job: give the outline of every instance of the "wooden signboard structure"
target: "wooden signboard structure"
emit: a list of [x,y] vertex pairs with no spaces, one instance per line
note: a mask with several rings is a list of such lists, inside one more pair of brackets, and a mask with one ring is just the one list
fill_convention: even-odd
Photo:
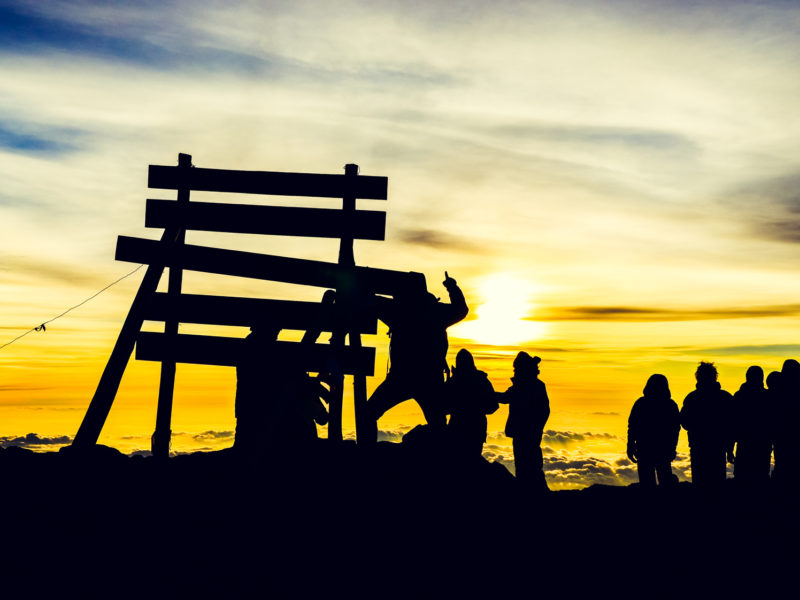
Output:
[[[268,314],[270,321],[285,329],[332,331],[331,342],[309,345],[279,340],[282,354],[293,358],[304,371],[322,372],[335,363],[337,376],[353,375],[357,439],[365,424],[366,378],[374,373],[375,349],[361,346],[361,334],[375,334],[378,320],[368,303],[358,304],[368,294],[394,295],[406,286],[426,286],[423,274],[355,266],[353,247],[354,239],[381,240],[385,239],[385,212],[356,210],[356,199],[387,200],[387,177],[361,176],[355,163],[346,165],[344,175],[222,170],[193,167],[191,155],[179,154],[178,167],[150,165],[148,187],[178,191],[176,200],[147,200],[145,227],[164,228],[160,241],[119,236],[115,259],[148,266],[73,445],[78,447],[96,444],[114,400],[125,369],[135,346],[137,359],[162,362],[155,430],[151,443],[154,456],[168,457],[171,434],[172,401],[177,363],[235,366],[244,338],[179,334],[179,323],[237,326],[250,326]],[[336,289],[336,310],[326,310],[322,303],[190,294],[182,293],[182,275],[185,270]],[[335,263],[185,244],[186,230],[251,234],[340,238],[339,257]],[[190,191],[330,198],[342,198],[342,209],[308,208],[190,201]],[[340,380],[330,401],[329,440],[342,440],[341,407],[343,386]],[[141,332],[144,320],[164,322],[164,333]],[[167,293],[158,293],[157,288],[165,268],[169,270]]]

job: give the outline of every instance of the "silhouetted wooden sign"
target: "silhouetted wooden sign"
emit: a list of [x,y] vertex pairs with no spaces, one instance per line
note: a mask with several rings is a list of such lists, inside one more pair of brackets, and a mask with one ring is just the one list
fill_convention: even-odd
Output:
[[[374,373],[375,349],[362,347],[360,334],[377,332],[377,316],[369,304],[357,307],[347,304],[354,298],[376,294],[393,295],[412,286],[425,286],[424,275],[356,266],[353,256],[353,239],[383,240],[385,236],[385,212],[356,210],[355,199],[386,200],[388,178],[359,175],[357,165],[347,165],[344,175],[244,171],[194,168],[189,155],[180,154],[177,167],[150,165],[148,187],[177,190],[177,200],[147,199],[145,227],[165,229],[160,241],[119,235],[115,259],[149,265],[74,442],[75,446],[96,444],[135,345],[137,359],[161,362],[161,377],[153,452],[156,456],[168,456],[176,363],[235,366],[244,338],[178,334],[179,323],[249,327],[266,316],[283,329],[305,330],[311,342],[278,342],[281,353],[307,372],[323,372],[335,364],[336,374],[353,374],[357,426],[366,402],[366,377]],[[319,303],[182,293],[182,274],[184,270],[335,289],[338,297],[333,307]],[[328,262],[185,244],[186,230],[248,234],[340,238],[338,262]],[[342,198],[342,209],[307,208],[212,202],[189,202],[190,191],[330,198]],[[329,439],[341,439],[341,385],[330,404]],[[144,320],[164,322],[164,333],[140,331]],[[169,269],[168,292],[159,294],[156,289],[165,268]],[[313,343],[321,330],[333,332],[331,344]]]
[[[320,303],[269,299],[187,294],[181,294],[176,300],[162,292],[156,292],[142,309],[143,320],[158,321],[176,320],[182,323],[249,327],[262,315],[270,315],[270,321],[282,329],[297,330],[306,330],[310,323],[316,323],[319,330],[323,332],[333,332],[340,323],[335,312],[324,310]],[[350,328],[362,334],[375,334],[377,330],[377,318],[374,310],[363,308],[350,316]]]
[[[141,332],[137,337],[135,356],[137,360],[155,361],[173,360],[180,363],[226,366],[236,366],[243,339],[214,336],[180,334],[169,344],[165,338],[165,334],[152,332]],[[307,348],[298,342],[276,341],[282,356],[295,363],[303,365],[308,372],[324,372],[331,361],[336,360],[342,373],[350,375],[359,375],[372,376],[374,372],[375,348],[357,348],[347,347],[339,349],[329,344],[315,344]]]
[[167,242],[123,236],[119,236],[116,251],[116,260],[136,263],[157,264],[187,270],[326,288],[359,287],[362,291],[383,294],[392,294],[411,285],[424,283],[420,274],[351,266],[325,262],[184,244],[176,245]]
[[387,196],[388,179],[384,177],[294,173],[278,172],[263,172],[193,168],[189,171],[185,171],[178,167],[150,165],[148,187],[158,189],[169,189],[176,190],[184,188],[195,191],[239,193],[269,195],[341,198],[349,196],[359,199],[385,200]]
[[186,206],[179,206],[177,202],[168,200],[147,199],[145,226],[151,228],[165,228],[179,224],[188,230],[239,233],[331,238],[340,238],[348,232],[355,239],[384,241],[385,223],[385,212],[358,210],[346,215],[342,210],[196,202],[192,202]]

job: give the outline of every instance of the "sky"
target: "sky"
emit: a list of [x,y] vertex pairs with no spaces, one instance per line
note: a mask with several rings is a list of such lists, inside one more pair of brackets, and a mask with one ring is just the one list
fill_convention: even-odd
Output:
[[[795,266],[800,260],[800,102],[800,6],[790,1],[426,2],[0,2],[0,345],[77,304],[137,266],[113,261],[117,235],[159,238],[160,231],[144,228],[145,198],[174,198],[174,193],[147,189],[147,164],[176,165],[178,152],[189,153],[197,167],[341,174],[345,163],[358,163],[363,174],[389,177],[388,202],[359,200],[359,208],[387,211],[386,241],[356,241],[357,264],[425,273],[431,292],[444,297],[444,270],[458,281],[472,310],[466,320],[450,329],[451,358],[462,347],[470,348],[498,391],[506,389],[517,350],[539,355],[553,410],[543,442],[548,480],[555,489],[635,481],[635,469],[624,456],[627,415],[651,373],[664,373],[678,405],[694,386],[693,372],[700,360],[714,360],[724,388],[735,392],[752,363],[777,371],[785,358],[799,358],[800,281]],[[0,443],[52,450],[71,440],[83,416],[144,271],[140,270],[78,309],[0,350]],[[175,393],[173,451],[216,449],[232,443],[235,376],[231,368],[179,366]],[[132,359],[100,441],[129,452],[148,449],[155,418],[159,366]],[[335,262],[336,241],[189,233],[188,242]],[[185,291],[313,301],[323,290],[187,273]],[[381,419],[382,439],[396,441],[423,418],[417,404],[407,401]],[[509,440],[502,435],[506,408],[491,416],[485,455],[514,469]],[[384,327],[364,341],[378,349],[373,390],[385,372],[388,338]],[[689,476],[684,431],[675,468],[681,479]],[[299,205],[335,208],[336,200],[301,199]],[[248,198],[248,202],[299,204],[292,199]],[[213,194],[193,194],[192,199],[231,201]],[[349,406],[344,429],[352,436],[353,416]],[[245,336],[246,330],[232,328],[225,335]]]

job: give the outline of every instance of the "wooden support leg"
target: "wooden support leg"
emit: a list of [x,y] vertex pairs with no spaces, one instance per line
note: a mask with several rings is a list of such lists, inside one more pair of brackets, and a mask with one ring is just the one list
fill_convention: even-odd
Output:
[[[354,390],[354,407],[356,426],[356,434],[357,440],[362,441],[370,437],[368,432],[374,429],[374,424],[370,422],[373,420],[367,405],[367,396],[366,375],[355,375],[353,380]],[[350,343],[352,347],[360,348],[362,347],[360,334],[351,331],[349,335]]]
[[[91,446],[96,444],[114,400],[127,364],[135,345],[136,338],[142,326],[142,306],[155,291],[164,269],[163,265],[149,265],[144,276],[97,387],[86,414],[73,441],[73,446]],[[169,236],[166,231],[164,237]]]
[[[156,428],[151,441],[151,449],[153,456],[160,458],[168,458],[171,435],[171,419],[176,368],[176,363],[174,357],[174,347],[180,324],[175,316],[165,321],[165,340],[169,348],[168,359],[162,362],[156,422]],[[169,270],[168,295],[173,305],[178,302],[182,288],[182,271],[180,267],[171,266]],[[178,188],[178,206],[188,204],[190,191],[188,187]],[[179,167],[187,171],[191,168],[191,156],[186,154],[179,154]],[[174,238],[174,248],[185,243],[185,230],[179,230]]]

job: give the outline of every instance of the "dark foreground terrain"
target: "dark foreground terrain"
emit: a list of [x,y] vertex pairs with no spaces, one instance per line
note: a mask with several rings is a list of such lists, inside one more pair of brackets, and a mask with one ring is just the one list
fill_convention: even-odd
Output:
[[305,456],[289,456],[269,465],[257,465],[228,451],[179,456],[165,460],[126,456],[102,445],[83,452],[69,447],[58,453],[36,453],[16,448],[0,449],[0,534],[2,542],[0,597],[114,598],[209,597],[229,598],[384,597],[632,597],[649,598],[798,597],[798,511],[795,496],[770,490],[747,495],[732,484],[715,497],[699,497],[688,483],[663,493],[648,494],[636,487],[594,487],[535,496],[524,493],[503,466],[480,461],[461,465],[424,443],[380,444],[369,454],[349,443],[333,448],[323,441]]

